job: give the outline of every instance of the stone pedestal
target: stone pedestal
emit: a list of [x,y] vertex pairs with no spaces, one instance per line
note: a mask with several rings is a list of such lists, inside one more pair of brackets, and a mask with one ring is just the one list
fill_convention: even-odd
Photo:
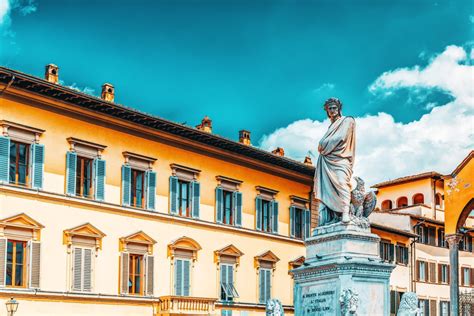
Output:
[[346,224],[342,222],[316,228],[312,237],[306,239],[306,260],[304,265],[299,268],[292,270],[295,282],[294,297],[295,315],[300,316],[345,315],[373,316],[390,315],[389,279],[391,272],[395,266],[382,261],[379,255],[379,244],[380,238],[370,232],[370,228],[355,224],[351,222]]

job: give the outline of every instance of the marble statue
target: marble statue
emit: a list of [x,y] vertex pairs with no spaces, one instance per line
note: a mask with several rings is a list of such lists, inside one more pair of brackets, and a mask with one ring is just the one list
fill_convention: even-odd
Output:
[[339,300],[341,309],[341,316],[357,316],[357,310],[359,302],[359,298],[357,293],[352,289],[344,289],[341,293]]
[[314,178],[314,190],[315,198],[320,201],[319,220],[319,226],[335,223],[341,221],[346,222],[350,221],[351,181],[355,152],[355,118],[342,116],[341,112],[342,108],[342,104],[337,98],[330,98],[325,102],[324,107],[331,122],[327,131],[319,143],[318,150],[320,154],[318,158]]
[[412,292],[405,292],[402,297],[401,300],[397,314],[397,316],[419,316],[420,314],[420,310],[418,307],[418,299],[416,293]]
[[271,299],[267,301],[266,308],[266,316],[284,316],[284,310],[280,301],[281,300],[275,299]]
[[350,221],[363,228],[369,228],[370,224],[368,218],[368,217],[374,209],[377,201],[375,193],[372,191],[368,193],[365,192],[365,184],[363,180],[358,177],[354,177],[355,182],[357,183],[355,188],[351,192],[350,215]]

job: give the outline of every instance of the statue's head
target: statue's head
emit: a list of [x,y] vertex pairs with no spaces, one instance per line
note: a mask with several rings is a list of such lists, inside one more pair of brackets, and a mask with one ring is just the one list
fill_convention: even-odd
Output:
[[330,98],[324,102],[324,108],[328,116],[332,121],[342,115],[341,113],[342,109],[342,103],[339,99],[335,98]]

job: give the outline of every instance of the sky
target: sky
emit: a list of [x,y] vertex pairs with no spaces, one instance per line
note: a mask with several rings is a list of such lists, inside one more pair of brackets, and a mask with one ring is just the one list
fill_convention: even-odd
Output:
[[338,97],[343,103],[343,115],[356,117],[357,136],[355,173],[370,184],[398,177],[432,170],[449,174],[474,147],[474,9],[471,1],[457,0],[385,0],[335,1],[232,0],[90,1],[0,0],[0,65],[42,77],[46,63],[58,64],[61,84],[98,96],[102,83],[109,82],[115,86],[116,102],[170,120],[195,127],[206,114],[213,120],[213,133],[236,140],[240,129],[250,130],[253,145],[266,150],[283,147],[287,156],[301,161],[309,154],[317,160],[317,143],[329,125],[322,105],[328,97]]

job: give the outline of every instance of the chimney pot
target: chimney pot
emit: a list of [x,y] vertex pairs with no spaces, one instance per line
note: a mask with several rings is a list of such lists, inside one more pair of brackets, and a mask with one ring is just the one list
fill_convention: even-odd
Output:
[[53,64],[49,64],[45,66],[45,80],[47,80],[49,82],[57,84],[59,80],[58,73],[59,69],[58,66],[57,66]]
[[239,143],[249,146],[251,145],[250,132],[251,131],[244,130],[240,130],[239,133]]
[[201,130],[208,133],[212,133],[212,121],[207,115],[202,119],[201,124],[200,124],[195,127],[199,130]]
[[276,148],[276,149],[272,151],[272,153],[278,156],[284,157],[283,156],[285,155],[284,150],[283,148],[279,147]]
[[106,101],[110,102],[114,102],[114,98],[115,90],[113,85],[109,83],[104,83],[102,86],[101,98]]
[[306,155],[304,162],[304,164],[312,166],[313,165],[311,157],[307,156]]

